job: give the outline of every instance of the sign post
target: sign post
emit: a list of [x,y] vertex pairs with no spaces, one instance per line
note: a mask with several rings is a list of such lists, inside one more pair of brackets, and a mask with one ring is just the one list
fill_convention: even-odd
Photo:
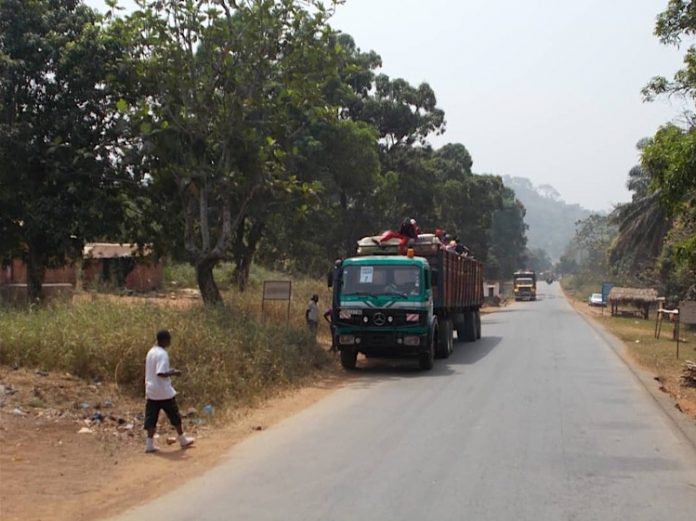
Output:
[[263,285],[262,308],[262,318],[264,313],[266,301],[287,301],[287,314],[286,319],[289,323],[290,305],[292,294],[292,281],[264,281]]
[[676,356],[679,360],[680,328],[682,322],[688,325],[692,325],[696,324],[696,300],[688,300],[680,303],[679,308],[679,312],[677,316],[677,322],[676,326],[677,334],[677,345]]

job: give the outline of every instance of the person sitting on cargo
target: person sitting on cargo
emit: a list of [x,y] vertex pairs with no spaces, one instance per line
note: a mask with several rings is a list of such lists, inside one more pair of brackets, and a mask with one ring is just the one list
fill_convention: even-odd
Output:
[[391,230],[384,232],[377,242],[380,245],[387,241],[395,238],[399,239],[399,249],[401,254],[406,254],[409,243],[417,239],[420,232],[420,229],[417,224],[415,219],[407,218],[401,224],[398,232]]
[[455,251],[459,254],[465,257],[467,257],[471,256],[471,250],[465,245],[457,238],[455,238],[456,246]]
[[411,218],[406,218],[401,224],[399,230],[399,234],[407,237],[411,239],[417,239],[420,232],[420,228],[419,228],[415,219]]

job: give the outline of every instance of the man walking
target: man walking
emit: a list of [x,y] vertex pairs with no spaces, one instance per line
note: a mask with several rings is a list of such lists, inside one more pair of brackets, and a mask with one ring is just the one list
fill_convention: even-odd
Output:
[[147,432],[146,447],[146,453],[154,453],[160,449],[154,445],[154,437],[160,410],[164,410],[170,422],[175,428],[179,436],[179,442],[182,449],[192,446],[195,440],[186,436],[183,431],[181,418],[175,398],[176,392],[171,383],[171,376],[181,376],[181,371],[169,368],[169,355],[166,350],[171,345],[171,336],[168,330],[160,330],[156,336],[156,343],[148,352],[146,357],[145,374],[146,403],[144,428]]

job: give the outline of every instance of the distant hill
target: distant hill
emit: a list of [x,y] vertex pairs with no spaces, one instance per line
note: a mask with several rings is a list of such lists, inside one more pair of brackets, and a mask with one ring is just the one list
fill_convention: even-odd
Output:
[[560,198],[560,194],[550,185],[542,185],[535,187],[529,179],[517,177],[503,176],[504,185],[515,191],[517,197],[526,208],[525,222],[530,226],[527,233],[529,249],[541,248],[546,251],[554,262],[560,258],[566,246],[575,234],[575,223],[579,220],[587,218],[592,212],[576,204],[567,204]]

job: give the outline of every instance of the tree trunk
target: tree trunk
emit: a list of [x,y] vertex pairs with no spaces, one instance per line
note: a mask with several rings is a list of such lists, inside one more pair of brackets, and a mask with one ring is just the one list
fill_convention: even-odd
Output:
[[243,228],[241,226],[238,233],[243,234],[238,237],[238,241],[235,250],[235,270],[233,275],[234,281],[239,291],[243,292],[247,288],[252,262],[265,226],[262,222],[256,221],[252,226],[247,237],[246,244],[244,240]]
[[206,258],[196,262],[195,266],[197,282],[200,290],[203,301],[205,305],[219,305],[223,304],[223,300],[213,276],[213,269],[218,261]]
[[44,263],[40,257],[36,252],[35,248],[30,247],[27,257],[27,293],[29,303],[35,303],[42,302],[44,298],[43,290],[42,286],[45,272],[45,267]]

